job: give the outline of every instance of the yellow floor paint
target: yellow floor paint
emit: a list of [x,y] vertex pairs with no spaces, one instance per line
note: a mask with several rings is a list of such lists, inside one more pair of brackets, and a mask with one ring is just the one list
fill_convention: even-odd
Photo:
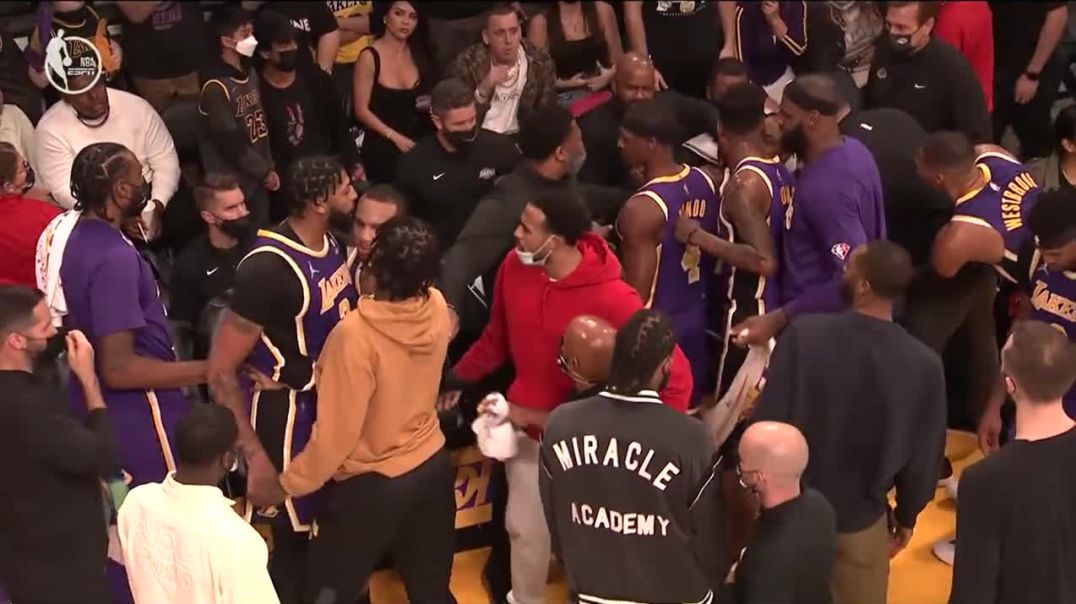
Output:
[[[933,544],[938,540],[952,535],[955,529],[955,503],[943,489],[938,489],[934,500],[920,515],[912,541],[908,548],[892,561],[889,590],[889,604],[944,604],[948,598],[951,580],[951,568],[936,559],[932,552]],[[488,555],[488,548],[456,554],[451,587],[460,604],[485,604],[488,600],[480,578],[483,565]],[[973,435],[950,430],[947,441],[947,453],[958,473],[966,466],[982,458]],[[372,578],[372,600],[374,604],[404,604],[407,600],[403,586],[395,571],[381,571]],[[547,603],[556,604],[567,602],[567,590],[561,574],[554,571],[548,588]]]

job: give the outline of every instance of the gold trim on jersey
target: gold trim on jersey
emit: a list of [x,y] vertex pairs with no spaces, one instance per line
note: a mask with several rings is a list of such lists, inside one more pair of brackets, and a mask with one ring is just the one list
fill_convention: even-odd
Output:
[[768,189],[771,200],[771,207],[772,205],[772,198],[774,194],[774,187],[768,175],[762,170],[759,167],[751,165],[741,166],[743,167],[738,166],[733,174],[734,176],[742,170],[750,171],[756,174],[763,179]]
[[677,174],[666,176],[656,177],[644,184],[642,188],[655,184],[670,183],[679,181],[687,177],[691,170],[691,167],[684,164],[682,164],[682,169]]
[[[229,103],[231,102],[230,95],[227,87],[218,79],[214,78],[207,81],[203,84],[200,91],[200,95],[204,95],[205,90],[208,85],[215,83],[221,87]],[[203,109],[199,101],[198,110],[201,115],[208,115]]]
[[163,423],[160,406],[154,390],[146,390],[146,396],[151,412],[154,426],[168,472],[173,472],[176,470],[174,459]]
[[959,222],[981,226],[988,228],[996,232],[997,230],[988,221],[974,216],[964,215],[958,215],[953,216],[951,219],[952,222]]
[[[298,280],[303,292],[303,303],[295,319],[295,325],[297,344],[300,354],[308,356],[303,318],[309,308],[311,295],[307,279],[295,260],[281,250],[271,246],[261,246],[251,251],[241,260],[239,264],[255,254],[264,252],[276,254],[283,259],[290,266]],[[263,331],[261,339],[276,361],[272,379],[278,382],[280,373],[286,362],[282,354]]]
[[[260,397],[262,390],[255,388],[253,392],[250,415],[250,424],[256,433],[257,427],[257,420]],[[254,508],[249,499],[246,499],[246,503],[243,517],[245,521],[249,523],[252,521]]]
[[260,229],[257,233],[258,236],[268,238],[283,244],[295,250],[317,258],[322,258],[327,256],[331,248],[328,235],[323,236],[323,247],[320,251],[314,250],[294,241],[291,239],[270,230]]
[[991,183],[992,177],[992,173],[989,167],[984,164],[978,163],[974,165],[982,172],[984,179],[984,183],[979,187],[965,193],[956,200],[955,205],[957,206],[973,198],[977,195]]
[[[288,470],[292,457],[292,449],[293,431],[296,412],[296,404],[297,392],[291,389],[288,394],[288,402],[289,406],[283,443],[282,474]],[[298,532],[309,531],[311,527],[300,522],[292,497],[288,496],[284,502],[293,530]]]
[[648,198],[655,202],[664,215],[666,222],[669,218],[669,213],[667,205],[661,196],[654,191],[640,190],[636,194]]
[[1015,164],[1020,165],[1020,161],[1009,155],[995,151],[987,151],[976,157],[975,162],[977,165],[983,158],[991,157],[1003,160]]

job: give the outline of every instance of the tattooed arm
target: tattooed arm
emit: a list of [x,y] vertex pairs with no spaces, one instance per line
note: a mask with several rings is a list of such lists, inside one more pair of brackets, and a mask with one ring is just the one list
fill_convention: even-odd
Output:
[[228,308],[224,313],[220,324],[215,333],[208,361],[208,380],[211,396],[215,401],[231,410],[235,416],[239,429],[239,442],[241,451],[249,464],[254,458],[266,455],[255,433],[246,408],[246,401],[239,383],[238,375],[262,333],[261,326],[240,316]]

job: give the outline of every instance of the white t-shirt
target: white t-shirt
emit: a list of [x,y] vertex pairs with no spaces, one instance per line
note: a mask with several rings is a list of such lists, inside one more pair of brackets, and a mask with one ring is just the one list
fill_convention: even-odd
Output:
[[491,95],[490,107],[486,114],[482,125],[484,129],[503,134],[513,134],[519,131],[518,112],[522,92],[526,83],[528,74],[528,60],[525,52],[521,44],[518,53],[517,64],[510,71],[505,83],[496,86]]
[[129,581],[135,601],[149,603],[217,604],[280,604],[267,570],[268,549],[260,535],[231,508],[233,504],[217,487],[180,484],[170,473],[163,483],[146,484],[135,488],[128,494],[118,514],[118,530]]
[[130,93],[109,88],[107,92],[110,109],[107,120],[101,126],[91,127],[81,122],[73,108],[64,101],[55,103],[44,115],[37,125],[35,158],[38,181],[46,188],[58,204],[66,209],[72,208],[76,201],[71,194],[70,183],[72,164],[79,151],[91,144],[99,142],[116,142],[130,149],[141,163],[143,176],[152,186],[151,197],[167,205],[178,187],[180,175],[179,162],[172,138],[163,121],[148,102]]

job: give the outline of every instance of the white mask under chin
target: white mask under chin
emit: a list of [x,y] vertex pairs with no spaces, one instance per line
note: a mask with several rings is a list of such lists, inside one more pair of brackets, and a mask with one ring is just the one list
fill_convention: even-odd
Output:
[[521,250],[517,248],[516,252],[520,262],[526,266],[542,266],[548,261],[550,253],[539,259],[535,256],[544,249],[548,243],[552,240],[552,235],[546,239],[540,247],[534,251],[529,251]]
[[236,47],[237,53],[245,57],[252,57],[257,47],[257,39],[252,35],[251,35],[237,42]]

